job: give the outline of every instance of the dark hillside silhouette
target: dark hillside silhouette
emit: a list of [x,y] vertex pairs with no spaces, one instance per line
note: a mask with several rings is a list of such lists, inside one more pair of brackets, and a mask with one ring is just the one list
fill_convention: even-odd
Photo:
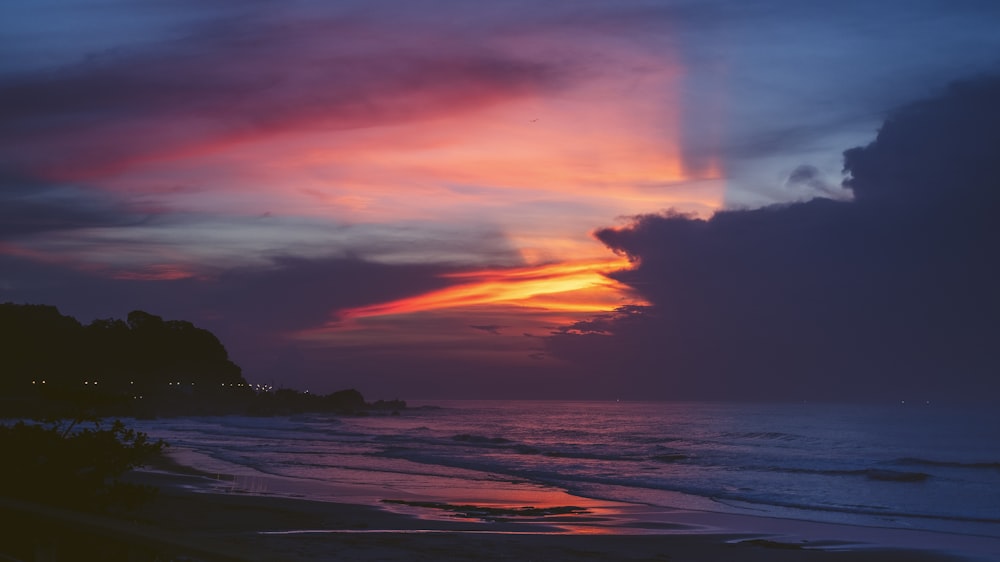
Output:
[[0,356],[0,417],[29,417],[148,416],[236,414],[274,415],[309,411],[362,412],[369,410],[399,410],[406,406],[401,400],[368,404],[357,390],[343,390],[322,397],[285,389],[272,393],[267,386],[249,384],[241,374],[241,368],[230,360],[225,348],[215,335],[186,321],[170,320],[139,310],[129,313],[127,320],[100,319],[84,325],[50,305],[0,304],[0,341],[3,347]]
[[3,374],[3,416],[51,416],[156,414],[173,409],[169,405],[171,395],[184,390],[188,398],[194,397],[192,390],[201,385],[207,390],[214,387],[214,392],[201,392],[187,406],[206,410],[206,398],[219,404],[223,387],[250,390],[239,367],[229,359],[226,350],[214,335],[187,322],[169,321],[142,311],[133,311],[126,322],[114,319],[97,320],[85,326],[72,317],[62,315],[54,306],[8,304],[0,305],[0,332],[3,336],[4,352],[0,359],[0,370]]

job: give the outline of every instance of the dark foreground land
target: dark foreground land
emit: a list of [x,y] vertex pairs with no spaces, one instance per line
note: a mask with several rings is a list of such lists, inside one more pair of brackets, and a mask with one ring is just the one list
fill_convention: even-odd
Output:
[[548,532],[526,532],[523,525],[499,523],[485,528],[481,523],[422,520],[368,506],[253,495],[197,493],[181,486],[196,476],[143,473],[138,477],[158,484],[161,492],[150,502],[134,511],[96,515],[0,498],[0,513],[3,521],[0,560],[61,562],[85,560],[128,561],[300,561],[333,560],[433,561],[536,560],[603,561],[865,562],[948,562],[962,559],[929,552],[878,549],[832,550],[817,544],[781,542],[758,538],[708,534],[579,535]]

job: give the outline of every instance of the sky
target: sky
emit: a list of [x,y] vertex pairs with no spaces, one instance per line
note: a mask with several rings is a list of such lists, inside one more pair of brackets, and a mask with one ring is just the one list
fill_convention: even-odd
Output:
[[989,0],[840,2],[835,5],[786,0],[372,1],[235,1],[43,0],[0,4],[0,302],[51,304],[85,323],[138,309],[212,330],[252,382],[323,392],[352,387],[373,398],[554,398],[838,400],[971,399],[1000,389],[1000,364],[992,350],[1000,305],[989,281],[997,272],[997,164],[999,158],[1000,4]]

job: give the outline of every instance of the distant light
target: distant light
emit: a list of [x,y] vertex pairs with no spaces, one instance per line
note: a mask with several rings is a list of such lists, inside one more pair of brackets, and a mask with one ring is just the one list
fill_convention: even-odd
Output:
[[34,379],[32,382],[33,385],[37,383],[36,382]]
[[42,384],[46,384],[46,381],[44,380],[43,379]]
[[87,381],[85,381],[84,384],[87,385],[90,383]]

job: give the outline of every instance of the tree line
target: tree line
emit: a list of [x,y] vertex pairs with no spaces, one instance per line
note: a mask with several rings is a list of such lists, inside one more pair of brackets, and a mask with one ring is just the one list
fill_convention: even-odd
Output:
[[398,400],[368,404],[357,390],[343,390],[322,397],[287,389],[271,392],[269,387],[252,386],[244,379],[241,368],[230,359],[224,346],[215,335],[186,321],[165,319],[140,310],[130,312],[125,320],[106,318],[84,324],[48,305],[0,303],[0,417],[151,416],[233,414],[268,415],[314,411],[361,412],[371,409],[401,409],[406,404]]

